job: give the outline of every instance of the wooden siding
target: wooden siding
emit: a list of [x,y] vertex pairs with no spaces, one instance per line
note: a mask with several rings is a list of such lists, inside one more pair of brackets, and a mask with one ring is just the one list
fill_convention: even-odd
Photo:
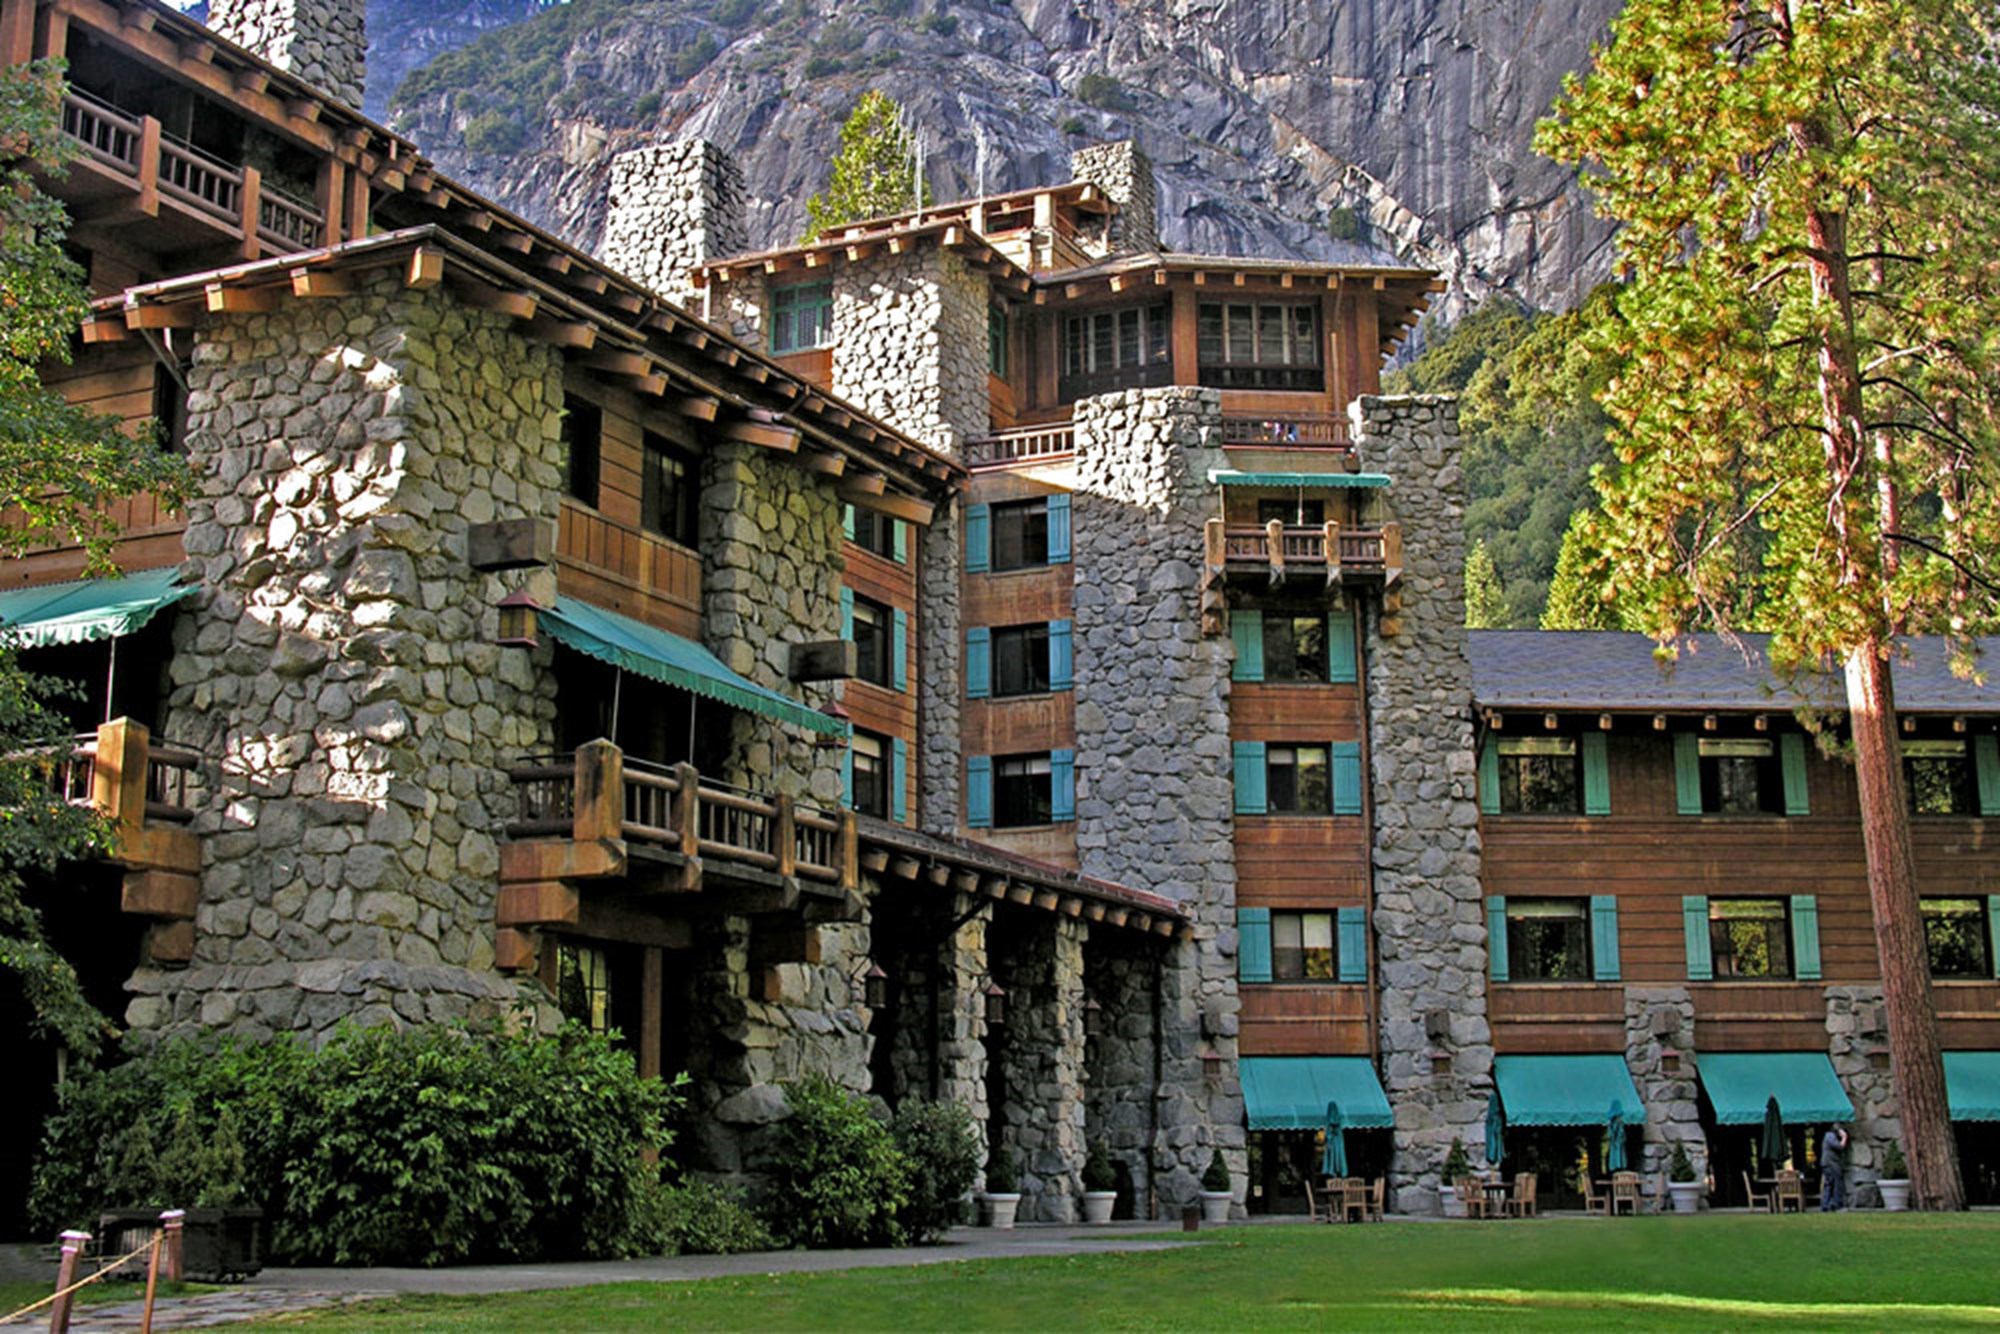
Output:
[[1367,987],[1361,984],[1248,984],[1240,987],[1239,1050],[1243,1056],[1284,1055],[1372,1055]]
[[906,823],[914,823],[918,808],[919,759],[917,694],[922,665],[915,584],[915,563],[921,530],[912,530],[908,541],[909,563],[899,565],[849,542],[844,544],[846,562],[845,585],[861,596],[907,613],[906,676],[909,688],[902,692],[861,681],[848,681],[841,688],[841,701],[856,728],[903,740],[906,746],[905,787]]
[[773,360],[785,369],[806,379],[824,392],[833,392],[832,379],[832,347],[826,347],[782,355],[773,356]]
[[1624,1052],[1626,1044],[1624,1025],[1624,988],[1618,984],[1587,984],[1489,983],[1488,1012],[1496,1053]]
[[965,700],[962,704],[963,753],[970,755],[1003,755],[1075,747],[1074,691],[1062,691],[1043,694],[987,700]]
[[1282,684],[1235,682],[1230,689],[1231,740],[1276,742],[1359,741],[1362,731],[1360,686],[1354,685]]
[[1236,816],[1234,841],[1237,875],[1237,901],[1240,905],[1295,909],[1329,909],[1368,905],[1370,878],[1370,838],[1366,822],[1359,817]]

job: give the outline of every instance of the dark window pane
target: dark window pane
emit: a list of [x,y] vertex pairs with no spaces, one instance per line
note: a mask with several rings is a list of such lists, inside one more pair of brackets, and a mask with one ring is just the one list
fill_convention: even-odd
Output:
[[1577,814],[1581,812],[1581,788],[1576,739],[1570,737],[1528,737],[1497,740],[1501,812],[1509,814]]
[[1787,905],[1781,900],[1710,899],[1710,930],[1713,973],[1716,978],[1788,978],[1793,974],[1789,952],[1789,925]]
[[1319,616],[1297,617],[1266,612],[1264,619],[1265,680],[1269,682],[1324,682],[1327,678],[1325,634],[1325,619]]
[[1903,744],[1905,772],[1913,813],[1927,815],[1960,815],[1973,813],[1976,803],[1975,781],[1964,743],[1960,741],[1910,741]]
[[896,519],[857,507],[855,511],[855,544],[863,549],[885,558],[894,559],[894,535]]
[[826,346],[830,341],[832,300],[830,283],[812,283],[776,289],[772,294],[772,349],[781,354]]
[[994,822],[996,827],[1015,827],[1050,823],[1052,819],[1052,777],[1050,760],[1047,755],[1005,757],[994,764]]
[[1204,304],[1199,307],[1197,327],[1197,353],[1199,363],[1220,363],[1224,358],[1224,331],[1222,309],[1219,305]]
[[998,307],[990,307],[989,312],[989,373],[1004,376],[1007,372],[1007,339],[1008,323],[1006,314]]
[[1116,368],[1115,349],[1116,334],[1114,316],[1110,313],[1100,313],[1092,318],[1092,341],[1090,370],[1095,371],[1108,371]]
[[568,495],[584,504],[595,508],[599,502],[602,425],[602,411],[596,404],[566,395],[562,427],[566,464],[565,488]]
[[1315,745],[1267,746],[1267,809],[1274,814],[1329,814],[1331,810],[1330,772],[1327,747]]
[[152,414],[158,425],[158,444],[164,452],[183,455],[187,451],[188,399],[180,379],[163,365],[156,365],[155,371]]
[[557,992],[558,1005],[565,1018],[580,1022],[594,1032],[603,1033],[610,1027],[610,979],[607,959],[603,950],[562,940],[558,943]]
[[1698,742],[1704,812],[1716,814],[1778,814],[1783,812],[1783,781],[1773,741],[1758,739],[1703,739]]
[[1586,901],[1581,899],[1509,899],[1506,904],[1509,975],[1515,981],[1576,981],[1591,979]]
[[1272,948],[1272,976],[1274,981],[1289,981],[1302,980],[1305,975],[1301,918],[1297,913],[1274,912],[1271,916]]
[[1258,523],[1263,526],[1274,520],[1288,526],[1300,526],[1321,527],[1325,521],[1324,501],[1320,500],[1288,500],[1267,498],[1258,500]]
[[992,668],[992,692],[996,697],[1048,692],[1050,688],[1049,671],[1049,639],[1046,623],[1027,626],[996,629],[991,636]]
[[889,766],[887,760],[890,744],[886,739],[875,734],[856,731],[853,741],[853,808],[860,813],[887,818],[889,811]]
[[1274,981],[1332,981],[1337,979],[1338,965],[1333,914],[1329,912],[1281,912],[1271,913],[1272,941],[1272,975]]
[[645,434],[642,464],[642,528],[687,546],[696,545],[698,494],[698,477],[694,461],[668,443],[664,438],[649,432]]
[[857,654],[856,679],[886,686],[890,683],[892,664],[891,625],[893,613],[886,606],[857,596],[853,602],[854,638]]
[[1941,978],[1987,978],[1992,976],[1985,905],[1978,897],[1957,899],[1924,899],[1922,907],[1931,974]]
[[1047,564],[1047,502],[1038,500],[993,506],[991,512],[992,534],[992,569],[1000,571]]

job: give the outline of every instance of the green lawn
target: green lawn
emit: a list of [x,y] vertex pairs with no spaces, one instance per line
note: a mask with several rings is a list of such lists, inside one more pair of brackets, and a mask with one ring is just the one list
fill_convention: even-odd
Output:
[[1174,1252],[973,1262],[903,1269],[599,1287],[479,1298],[410,1298],[301,1320],[313,1334],[347,1331],[688,1329],[961,1331],[990,1328],[1380,1329],[1413,1321],[1446,1327],[1734,1329],[1778,1324],[1803,1329],[2000,1325],[2000,1216],[1846,1216],[1658,1218],[1424,1225],[1248,1227],[1203,1234],[1198,1244]]
[[[78,1306],[141,1300],[144,1296],[144,1282],[104,1280],[85,1288],[76,1294],[75,1302]],[[50,1296],[54,1290],[52,1269],[50,1282],[0,1281],[0,1317]],[[165,1297],[186,1296],[223,1290],[213,1285],[190,1283],[175,1285],[161,1281],[158,1294]],[[26,1321],[29,1326],[38,1324],[45,1328],[47,1323],[47,1307]]]

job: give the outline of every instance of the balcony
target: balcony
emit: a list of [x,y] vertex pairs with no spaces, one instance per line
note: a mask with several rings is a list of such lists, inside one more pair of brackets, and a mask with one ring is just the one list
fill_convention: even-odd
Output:
[[1061,422],[1022,427],[1000,431],[988,437],[968,441],[965,448],[967,465],[973,468],[1003,467],[1068,459],[1074,454],[1074,430],[1069,422]]
[[1279,416],[1251,413],[1233,413],[1225,410],[1222,425],[1223,446],[1283,449],[1327,449],[1351,451],[1347,419],[1340,414],[1307,412],[1287,413]]
[[1206,522],[1204,564],[1208,580],[1262,578],[1273,588],[1295,578],[1317,578],[1330,588],[1357,577],[1380,581],[1385,588],[1395,586],[1402,572],[1401,527],[1391,522],[1378,529],[1351,529],[1335,521],[1316,526],[1289,526],[1276,521],[1263,525],[1231,525],[1217,518]]

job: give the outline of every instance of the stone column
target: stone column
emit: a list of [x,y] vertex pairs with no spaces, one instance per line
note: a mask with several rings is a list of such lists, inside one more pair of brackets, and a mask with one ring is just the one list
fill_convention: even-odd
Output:
[[1153,165],[1134,140],[1088,146],[1072,153],[1071,179],[1096,184],[1117,208],[1108,223],[1105,250],[1109,256],[1160,250]]
[[1440,1170],[1454,1135],[1477,1143],[1490,1090],[1493,1053],[1486,1006],[1487,962],[1471,709],[1472,691],[1463,608],[1464,496],[1454,400],[1440,397],[1384,398],[1367,396],[1350,405],[1357,451],[1368,468],[1391,476],[1387,502],[1402,530],[1405,565],[1400,582],[1365,616],[1369,742],[1374,819],[1372,855],[1385,1085],[1396,1117],[1390,1183],[1393,1207],[1404,1212],[1436,1212]]
[[[1643,1155],[1637,1167],[1650,1181],[1668,1167],[1675,1144],[1683,1144],[1698,1174],[1706,1169],[1707,1149],[1698,1114],[1694,1056],[1696,1011],[1686,986],[1633,987],[1625,989],[1626,1062],[1647,1115]],[[1679,1053],[1678,1063],[1670,1062],[1664,1054],[1669,1047]]]
[[1025,1221],[1074,1222],[1079,1217],[1080,1174],[1084,1157],[1084,1025],[1083,946],[1089,930],[1080,920],[1037,912],[1019,922],[1007,937],[1015,946],[999,966],[1001,984],[1007,993],[1007,1031],[1000,1045],[1008,1097],[1002,1111],[1008,1143],[1016,1157],[1023,1196],[1021,1215]]
[[[1227,639],[1202,638],[1198,601],[1204,523],[1214,504],[1205,473],[1221,465],[1219,392],[1208,389],[1173,387],[1108,394],[1077,402],[1074,411],[1077,480],[1073,511],[1077,843],[1082,872],[1175,898],[1194,919],[1193,940],[1169,945],[1161,979],[1162,1055],[1158,1142],[1152,1147],[1157,1199],[1170,1207],[1193,1199],[1212,1147],[1221,1151],[1238,1183],[1248,1179],[1243,1107],[1235,1070],[1238,1005],[1235,976],[1235,875],[1229,710],[1230,646]],[[1211,1083],[1201,1060],[1205,1044],[1226,1060],[1228,1074]]]
[[963,510],[956,497],[939,504],[930,526],[916,530],[919,565],[918,724],[919,739],[917,824],[927,833],[950,838],[957,830],[959,814],[959,782],[962,771],[961,710],[963,636],[960,603],[963,556],[961,524]]
[[1123,1204],[1131,1206],[1132,1216],[1147,1217],[1155,1089],[1155,975],[1159,965],[1154,941],[1122,942],[1117,931],[1098,931],[1086,948],[1086,995],[1099,1004],[1099,1034],[1086,1042],[1086,1155],[1091,1144],[1103,1143],[1130,1190]]
[[1828,986],[1825,991],[1830,1056],[1835,1072],[1856,1108],[1848,1154],[1850,1204],[1871,1205],[1879,1202],[1875,1182],[1881,1175],[1882,1156],[1888,1144],[1901,1138],[1900,1113],[1887,1054],[1887,1030],[1884,992],[1879,985]]
[[362,105],[365,87],[366,0],[212,0],[206,21],[211,30],[357,109]]
[[733,156],[708,140],[694,138],[635,149],[615,156],[611,166],[608,207],[599,259],[686,308],[699,309],[701,303],[689,276],[701,265],[746,251],[746,187],[743,172]]

